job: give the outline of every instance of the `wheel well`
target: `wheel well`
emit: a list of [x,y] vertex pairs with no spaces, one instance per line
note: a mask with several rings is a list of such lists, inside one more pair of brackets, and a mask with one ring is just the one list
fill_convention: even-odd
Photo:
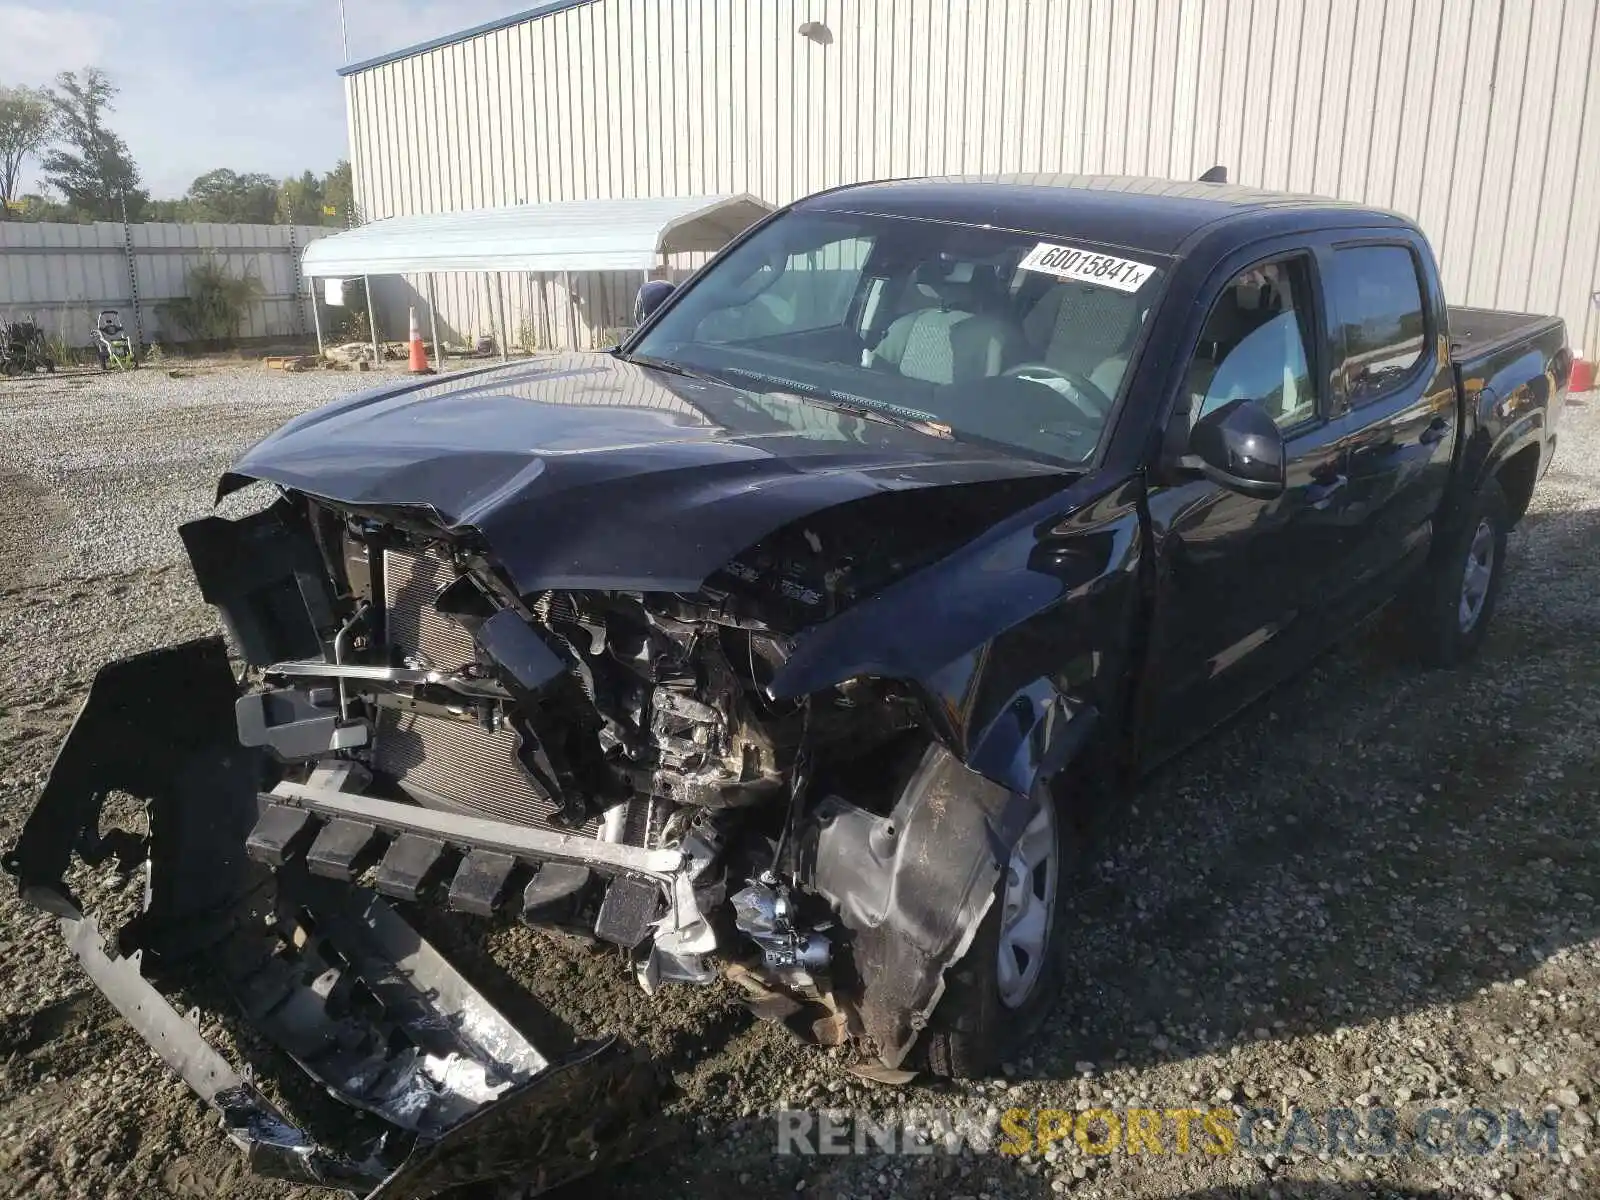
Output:
[[1506,497],[1510,521],[1513,526],[1520,520],[1529,505],[1538,473],[1540,458],[1540,447],[1536,444],[1524,448],[1506,459],[1497,470],[1495,476]]

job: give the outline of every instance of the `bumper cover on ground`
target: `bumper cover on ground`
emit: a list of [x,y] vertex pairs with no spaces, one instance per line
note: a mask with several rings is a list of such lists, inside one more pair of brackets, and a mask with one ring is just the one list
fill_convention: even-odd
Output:
[[[271,873],[247,859],[245,841],[261,815],[262,761],[238,746],[231,723],[236,689],[220,639],[207,639],[112,663],[102,670],[58,755],[37,806],[4,863],[31,901],[59,915],[68,944],[96,985],[165,1062],[220,1115],[225,1131],[262,1175],[378,1196],[428,1197],[470,1183],[513,1180],[528,1196],[642,1151],[663,1137],[655,1071],[611,1039],[552,1056],[537,1048],[386,901],[367,889],[315,876],[300,858]],[[201,1034],[196,1013],[182,1015],[144,974],[145,965],[197,964],[226,987],[240,1016],[352,1112],[327,1139],[303,1130]],[[64,881],[73,856],[89,861],[145,859],[148,876],[145,909],[121,930],[113,953]],[[149,837],[99,829],[102,803],[111,791],[128,792],[148,802]]]

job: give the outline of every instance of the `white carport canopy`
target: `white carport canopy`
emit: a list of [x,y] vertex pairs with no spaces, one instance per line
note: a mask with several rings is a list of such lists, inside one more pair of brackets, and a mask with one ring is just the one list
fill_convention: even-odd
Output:
[[[715,252],[774,208],[747,193],[701,196],[567,201],[382,219],[336,235],[313,241],[302,254],[302,273],[309,278],[364,277],[374,353],[378,357],[378,338],[370,284],[371,275],[425,274],[435,360],[442,358],[434,304],[432,274],[439,272],[494,273],[501,358],[507,357],[504,303],[498,272],[558,272],[570,299],[572,272],[647,271],[662,264],[665,256],[684,252]],[[569,299],[569,333],[576,348],[576,332]],[[319,357],[323,351],[320,319],[316,320]]]
[[311,243],[302,254],[303,274],[318,277],[447,272],[573,272],[651,269],[667,254],[717,250],[773,208],[749,194],[642,199],[581,200],[382,219]]

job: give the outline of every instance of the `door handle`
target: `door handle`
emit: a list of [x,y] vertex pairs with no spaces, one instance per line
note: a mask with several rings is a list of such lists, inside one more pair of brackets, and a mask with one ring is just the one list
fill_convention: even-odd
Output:
[[1311,508],[1322,511],[1330,507],[1336,495],[1344,489],[1348,482],[1348,477],[1342,473],[1328,481],[1314,483],[1306,490],[1307,502]]
[[1450,431],[1452,424],[1449,420],[1441,416],[1433,419],[1419,437],[1419,443],[1426,445],[1435,444],[1443,440]]

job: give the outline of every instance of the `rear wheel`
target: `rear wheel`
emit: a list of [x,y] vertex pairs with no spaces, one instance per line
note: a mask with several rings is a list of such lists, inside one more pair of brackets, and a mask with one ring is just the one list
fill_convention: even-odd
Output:
[[965,956],[946,973],[946,990],[923,1037],[924,1065],[934,1075],[951,1078],[974,1078],[992,1074],[1007,1057],[1022,1049],[1048,1013],[1060,990],[1064,965],[1061,947],[1066,923],[1064,877],[1072,858],[1070,832],[1052,797],[1042,788],[1041,806],[1013,848],[991,904]]
[[1496,479],[1487,480],[1462,511],[1460,520],[1449,524],[1412,604],[1413,629],[1422,661],[1434,667],[1453,667],[1469,659],[1482,644],[1495,608],[1503,579],[1509,516],[1505,494]]

